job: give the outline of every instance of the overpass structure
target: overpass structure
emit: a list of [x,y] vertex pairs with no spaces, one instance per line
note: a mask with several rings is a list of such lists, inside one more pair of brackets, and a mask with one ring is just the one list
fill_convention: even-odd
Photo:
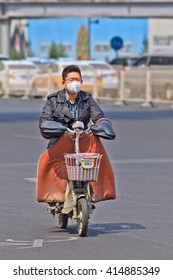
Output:
[[105,0],[82,0],[78,1],[70,0],[14,0],[8,0],[4,1],[0,0],[0,53],[9,54],[9,44],[10,40],[9,36],[10,32],[10,21],[15,18],[19,19],[26,18],[42,18],[65,17],[104,17],[145,18],[173,18],[173,0]]

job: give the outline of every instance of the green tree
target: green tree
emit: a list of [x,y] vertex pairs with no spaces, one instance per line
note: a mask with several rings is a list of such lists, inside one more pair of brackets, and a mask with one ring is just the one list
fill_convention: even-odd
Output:
[[31,43],[29,40],[27,43],[28,52],[28,56],[31,57],[35,56],[34,55],[34,54],[31,47]]
[[13,60],[18,60],[22,59],[22,57],[20,53],[18,52],[17,51],[15,48],[11,48],[10,53],[10,58]]
[[140,55],[141,53],[141,55],[148,51],[148,38],[146,37],[145,36],[142,42],[142,46],[143,44],[142,49]]
[[63,45],[61,44],[56,45],[55,42],[52,42],[51,47],[50,45],[49,58],[51,58],[55,59],[61,57],[65,57],[67,56],[64,49]]

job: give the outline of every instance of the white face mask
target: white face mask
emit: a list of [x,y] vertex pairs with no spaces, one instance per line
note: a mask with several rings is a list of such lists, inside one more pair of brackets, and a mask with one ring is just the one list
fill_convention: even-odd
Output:
[[74,81],[67,84],[67,89],[70,93],[74,93],[75,94],[79,92],[81,88],[81,83],[76,81]]

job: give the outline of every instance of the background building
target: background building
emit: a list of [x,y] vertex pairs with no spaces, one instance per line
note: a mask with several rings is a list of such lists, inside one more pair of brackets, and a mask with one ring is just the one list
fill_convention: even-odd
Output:
[[17,58],[17,54],[20,58],[27,57],[29,55],[29,51],[28,34],[28,23],[26,19],[20,19],[18,20],[16,19],[11,21],[10,39],[11,53],[12,56],[12,52]]
[[148,49],[150,52],[155,51],[164,50],[169,51],[173,51],[173,19],[149,19],[148,38]]

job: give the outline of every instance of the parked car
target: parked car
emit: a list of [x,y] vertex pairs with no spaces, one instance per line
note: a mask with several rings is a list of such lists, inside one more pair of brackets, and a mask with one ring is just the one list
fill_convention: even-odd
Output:
[[143,67],[155,65],[173,65],[173,52],[162,51],[159,51],[155,52],[147,53],[139,57],[131,66]]
[[[33,78],[32,89],[32,95],[37,96],[44,96],[46,92],[47,94],[52,92],[57,91],[62,88],[62,72],[65,67],[71,64],[73,64],[78,65],[81,70],[83,81],[82,88],[80,89],[93,93],[95,88],[95,81],[92,67],[86,63],[82,61],[61,61],[56,60],[49,62],[49,61],[42,63],[38,64],[40,71],[40,73],[36,75],[34,79]],[[102,90],[102,80],[96,77],[97,81],[97,90],[100,91]]]
[[173,100],[173,53],[164,51],[157,51],[159,52],[147,53],[142,56],[132,65],[125,68],[124,91],[126,98],[130,97],[137,98],[136,99],[145,97],[147,91],[154,98],[158,100]]
[[115,58],[114,59],[110,61],[110,64],[113,66],[129,66],[133,64],[138,58],[139,57],[131,56],[127,56],[123,57],[119,57]]
[[93,67],[93,69],[96,74],[96,76],[102,80],[102,87],[103,85],[102,96],[104,97],[112,95],[115,97],[116,94],[118,90],[119,84],[119,72],[113,68],[110,64],[105,61],[95,60],[87,60],[84,62]]
[[9,60],[9,57],[5,55],[0,53],[0,61],[3,60]]
[[5,93],[19,95],[25,94],[27,88],[28,92],[31,90],[32,79],[36,74],[38,72],[38,68],[32,62],[28,62],[21,60],[2,60],[4,61],[0,61],[0,95],[4,94]]
[[80,70],[81,69],[83,81],[84,81],[82,89],[90,92],[95,93],[96,89],[98,91],[98,95],[102,92],[103,88],[103,81],[101,77],[96,75],[95,74],[93,71],[93,67],[85,62],[85,60],[78,60],[73,62],[71,62],[79,66]]

